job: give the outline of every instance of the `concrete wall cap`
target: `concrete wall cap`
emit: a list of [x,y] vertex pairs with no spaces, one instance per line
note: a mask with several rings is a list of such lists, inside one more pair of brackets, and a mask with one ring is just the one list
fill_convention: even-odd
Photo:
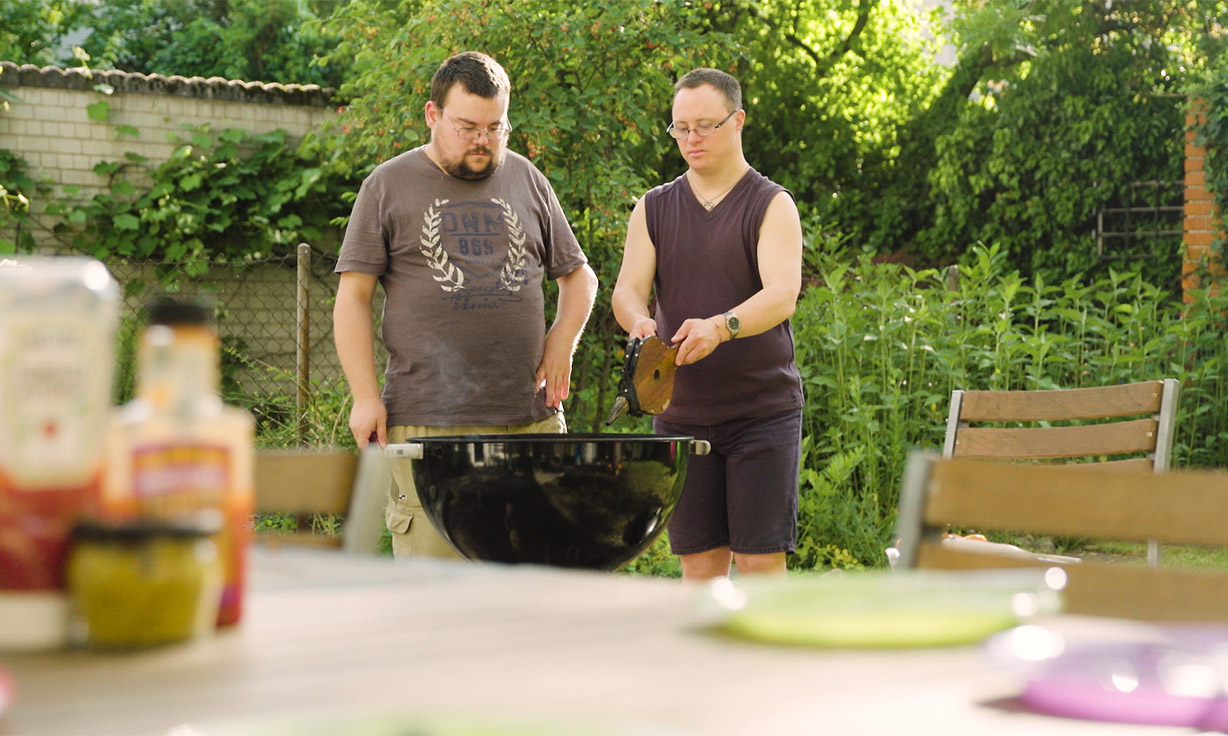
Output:
[[0,61],[0,86],[13,87],[43,87],[82,90],[90,90],[99,84],[106,84],[116,92],[166,95],[231,101],[324,107],[332,107],[335,90],[317,85],[286,84],[224,79],[220,77],[185,77],[178,75],[145,74],[115,70],[93,71],[77,68],[65,69],[52,66],[40,67],[30,64],[18,65],[12,62]]

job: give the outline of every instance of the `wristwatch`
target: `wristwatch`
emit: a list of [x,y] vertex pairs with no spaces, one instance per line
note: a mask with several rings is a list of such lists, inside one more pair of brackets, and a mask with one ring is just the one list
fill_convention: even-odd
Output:
[[726,327],[729,331],[731,336],[731,340],[737,337],[741,327],[740,320],[736,314],[731,311],[727,311],[723,315]]

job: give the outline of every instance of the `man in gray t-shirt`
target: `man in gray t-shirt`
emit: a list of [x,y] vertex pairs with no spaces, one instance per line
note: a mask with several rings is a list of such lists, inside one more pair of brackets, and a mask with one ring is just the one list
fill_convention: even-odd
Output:
[[[431,141],[379,165],[362,185],[347,228],[336,270],[341,275],[334,314],[335,344],[354,398],[349,424],[360,449],[375,439],[381,446],[416,436],[566,431],[561,406],[569,391],[572,355],[595,298],[597,282],[546,178],[524,157],[506,149],[510,84],[504,70],[489,56],[468,51],[448,59],[436,71],[425,113]],[[395,484],[386,514],[396,555],[454,555],[424,517],[405,462],[394,469]],[[377,283],[385,290],[382,338],[389,353],[382,396],[375,371],[371,307]],[[557,320],[546,330],[542,283],[545,278],[558,280]]]

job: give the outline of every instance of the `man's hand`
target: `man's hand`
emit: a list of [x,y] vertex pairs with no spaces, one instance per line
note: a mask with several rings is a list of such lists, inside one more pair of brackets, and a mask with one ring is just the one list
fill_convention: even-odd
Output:
[[637,321],[629,332],[629,339],[637,338],[642,339],[656,335],[657,327],[655,320],[648,318],[644,318]]
[[382,448],[388,444],[387,433],[387,411],[381,400],[376,400],[355,401],[351,411],[349,425],[359,450],[365,449],[371,440],[375,440]]
[[558,409],[569,394],[570,377],[572,366],[572,343],[557,337],[552,333],[546,338],[542,360],[536,371],[538,391],[545,390],[547,407]]
[[723,340],[723,328],[718,326],[716,318],[700,319],[692,319],[685,320],[672,338],[672,344],[679,345],[676,361],[676,365],[682,366],[694,363],[710,355]]

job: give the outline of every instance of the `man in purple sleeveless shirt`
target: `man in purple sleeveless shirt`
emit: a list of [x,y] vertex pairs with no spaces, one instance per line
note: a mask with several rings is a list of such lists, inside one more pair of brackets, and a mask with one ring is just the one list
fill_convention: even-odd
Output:
[[[684,175],[647,193],[636,205],[630,218],[622,265],[612,298],[615,316],[631,337],[657,336],[666,342],[679,344],[675,389],[670,406],[653,422],[656,433],[694,436],[711,442],[711,454],[691,457],[683,495],[668,528],[672,551],[680,557],[684,579],[699,580],[728,575],[733,564],[740,574],[786,572],[786,554],[795,550],[803,394],[790,322],[801,288],[802,229],[792,194],[752,169],[743,155],[741,135],[746,120],[739,81],[716,69],[696,69],[683,76],[675,87],[672,124],[668,128],[689,168]],[[649,300],[655,295],[655,313],[650,313]]]

